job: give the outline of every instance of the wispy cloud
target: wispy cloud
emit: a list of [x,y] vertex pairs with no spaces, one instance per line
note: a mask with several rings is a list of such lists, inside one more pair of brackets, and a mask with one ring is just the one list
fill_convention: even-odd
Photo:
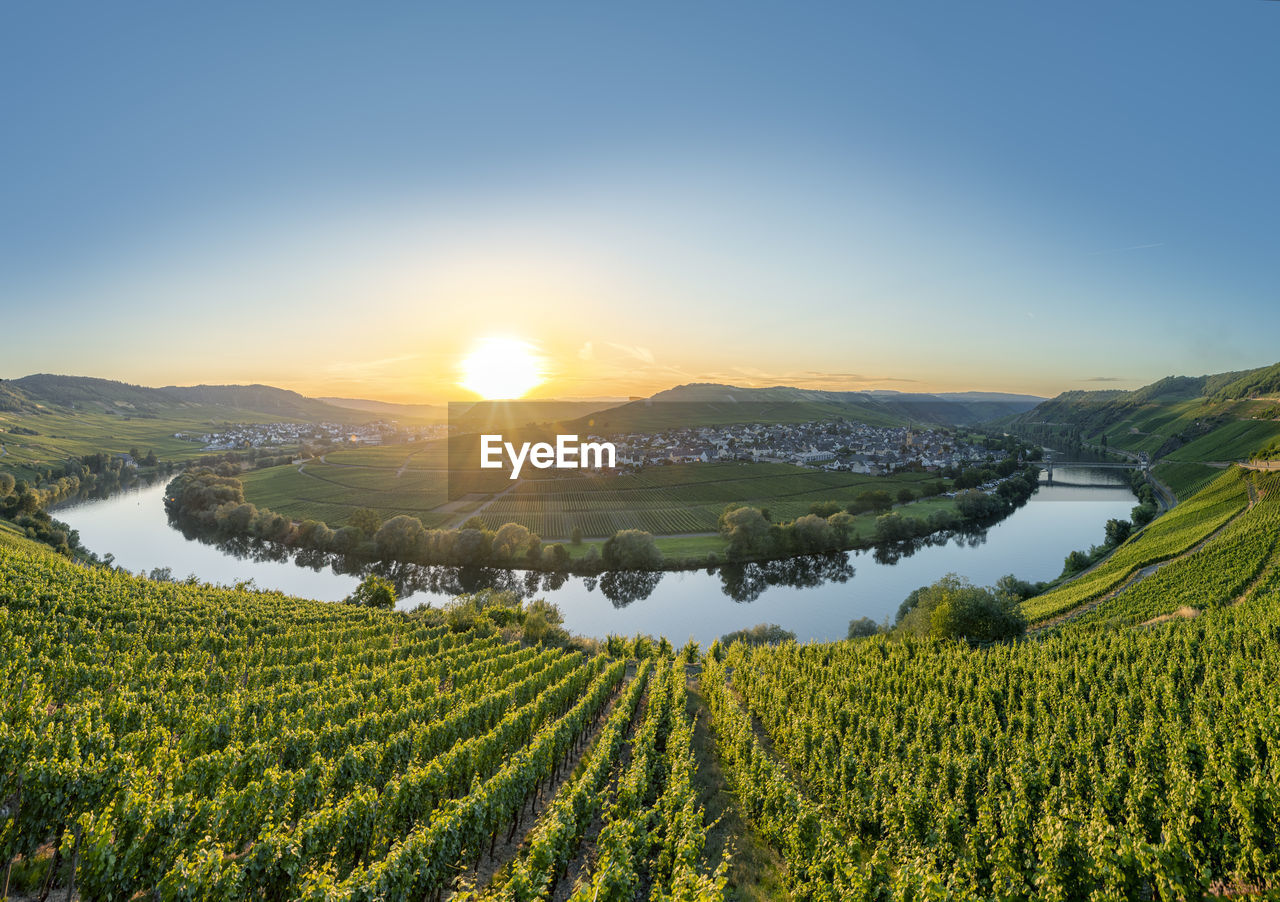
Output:
[[655,357],[650,349],[642,346],[633,346],[611,342],[607,342],[608,345],[616,350],[645,364],[652,365],[655,363]]
[[331,361],[325,365],[324,370],[335,376],[350,377],[369,376],[384,373],[395,366],[411,361],[421,359],[421,354],[407,354],[396,356],[369,360],[347,361]]
[[1165,242],[1155,242],[1108,249],[1091,252],[1092,256],[1106,255],[1134,251],[1159,248],[1165,246]]
[[1123,377],[1105,376],[1095,376],[1086,378],[1080,381],[1094,383],[1119,382],[1129,381]]

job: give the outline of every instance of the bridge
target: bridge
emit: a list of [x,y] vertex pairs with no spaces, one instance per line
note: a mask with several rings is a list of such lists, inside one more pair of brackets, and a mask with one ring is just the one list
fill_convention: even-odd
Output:
[[1054,468],[1122,469],[1127,470],[1137,469],[1147,471],[1150,467],[1149,460],[1109,461],[1059,460],[1047,458],[1041,462],[1047,472],[1048,482],[1053,483]]

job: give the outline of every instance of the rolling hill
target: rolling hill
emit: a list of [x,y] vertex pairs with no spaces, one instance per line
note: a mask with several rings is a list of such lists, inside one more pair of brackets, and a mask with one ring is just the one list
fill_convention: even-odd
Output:
[[756,422],[794,423],[841,417],[877,426],[918,425],[971,425],[1028,411],[1044,399],[1031,396],[975,392],[944,394],[885,392],[838,392],[788,387],[747,388],[715,383],[691,383],[660,392],[650,397],[601,411],[572,425],[598,432],[641,432],[683,427]]
[[1181,498],[1203,485],[1226,461],[1245,460],[1280,438],[1280,364],[1253,370],[1198,376],[1170,376],[1133,391],[1067,392],[1001,422],[1011,431],[1063,448],[1078,447],[1147,454],[1156,462],[1156,475],[1167,480]]

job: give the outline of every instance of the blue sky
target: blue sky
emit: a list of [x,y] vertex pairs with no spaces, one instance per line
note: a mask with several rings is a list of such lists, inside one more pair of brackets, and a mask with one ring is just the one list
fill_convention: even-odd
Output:
[[1280,2],[1163,2],[829,4],[459,4],[217,4],[201,10],[166,4],[8,4],[0,8],[0,79],[7,138],[0,146],[0,298],[7,327],[40,339],[6,346],[3,377],[50,370],[144,382],[265,381],[314,393],[421,399],[448,396],[468,347],[496,333],[526,340],[546,360],[548,394],[631,394],[694,380],[852,388],[1024,390],[1047,395],[1067,388],[1134,387],[1164,375],[1246,368],[1280,360],[1275,88],[1280,84]]

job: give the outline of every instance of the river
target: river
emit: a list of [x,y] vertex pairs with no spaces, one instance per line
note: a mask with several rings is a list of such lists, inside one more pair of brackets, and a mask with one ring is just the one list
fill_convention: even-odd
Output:
[[[904,596],[952,571],[984,586],[1011,572],[1026,580],[1047,580],[1059,574],[1066,553],[1101,542],[1107,518],[1127,518],[1136,499],[1118,471],[1056,468],[1053,486],[1044,484],[1021,509],[978,536],[957,536],[889,562],[869,552],[832,555],[768,565],[654,574],[607,574],[598,578],[495,571],[464,573],[443,568],[412,568],[411,579],[420,588],[400,601],[402,607],[445,601],[457,592],[497,584],[552,601],[562,610],[569,631],[590,636],[643,633],[665,635],[678,645],[690,636],[704,644],[727,632],[769,621],[794,631],[800,641],[844,639],[849,619],[866,616],[878,621],[893,616]],[[116,565],[136,572],[168,567],[175,579],[193,575],[202,581],[227,585],[250,580],[259,588],[280,590],[296,596],[336,601],[350,594],[359,578],[324,565],[317,569],[296,560],[266,560],[261,553],[240,556],[185,536],[168,522],[163,506],[164,484],[155,484],[101,499],[62,505],[53,515],[78,530],[83,545],[101,556],[112,553]]]

